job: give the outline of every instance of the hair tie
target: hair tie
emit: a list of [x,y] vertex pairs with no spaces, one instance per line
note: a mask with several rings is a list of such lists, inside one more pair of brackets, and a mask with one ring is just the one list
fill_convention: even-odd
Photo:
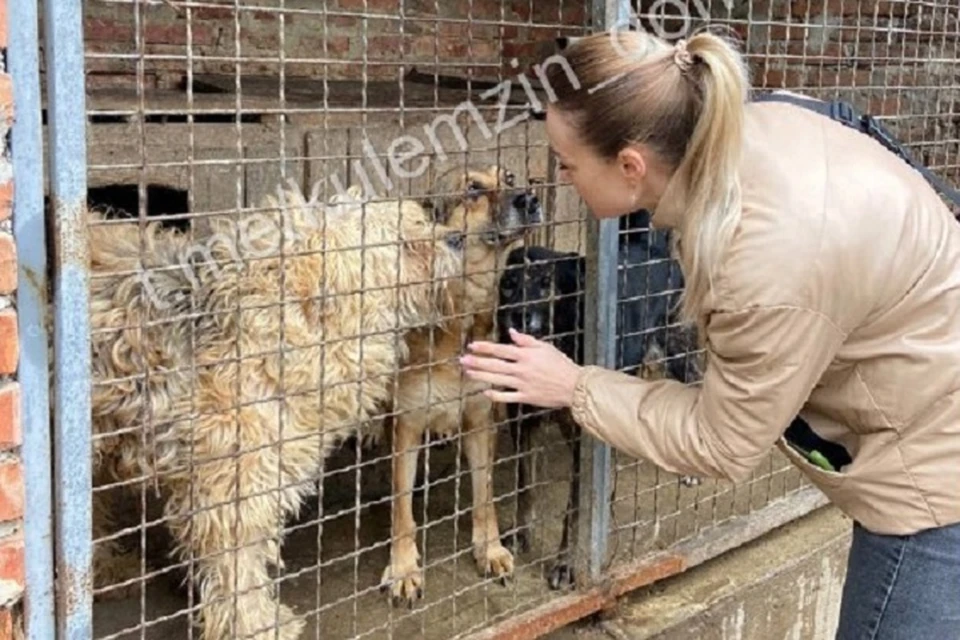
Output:
[[674,59],[675,63],[679,66],[682,71],[688,71],[693,66],[694,62],[693,56],[689,52],[687,48],[687,43],[685,39],[681,39],[675,44]]

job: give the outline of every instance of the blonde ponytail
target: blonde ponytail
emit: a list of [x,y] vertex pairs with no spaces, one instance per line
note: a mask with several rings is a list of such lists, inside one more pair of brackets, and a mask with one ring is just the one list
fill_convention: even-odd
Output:
[[562,64],[550,64],[543,79],[555,98],[552,106],[568,114],[580,137],[603,158],[613,158],[629,143],[643,144],[654,152],[673,174],[660,201],[683,213],[674,234],[686,282],[680,313],[685,321],[699,323],[717,267],[739,221],[741,202],[739,169],[744,123],[744,107],[749,91],[749,72],[737,50],[723,37],[704,29],[673,46],[643,31],[605,32],[577,39],[564,48]]
[[742,203],[739,171],[743,136],[744,104],[748,98],[749,74],[743,60],[726,40],[710,32],[701,32],[676,45],[681,52],[685,49],[692,64],[686,70],[697,87],[701,102],[698,116],[685,153],[663,198],[682,203],[683,217],[678,228],[679,256],[684,266],[685,284],[681,312],[683,319],[689,322],[697,320],[711,290],[712,278],[739,221]]

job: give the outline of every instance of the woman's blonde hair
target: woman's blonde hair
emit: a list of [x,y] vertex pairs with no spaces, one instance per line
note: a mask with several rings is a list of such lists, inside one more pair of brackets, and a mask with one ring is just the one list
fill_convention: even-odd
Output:
[[643,31],[611,31],[575,39],[562,52],[564,64],[550,64],[544,75],[552,106],[566,114],[582,140],[605,158],[614,158],[626,145],[639,142],[651,150],[674,173],[661,200],[684,211],[673,236],[686,281],[681,310],[683,320],[697,323],[709,293],[714,273],[739,221],[741,206],[739,172],[743,127],[743,107],[749,92],[749,72],[738,51],[726,38],[702,29],[674,46]]

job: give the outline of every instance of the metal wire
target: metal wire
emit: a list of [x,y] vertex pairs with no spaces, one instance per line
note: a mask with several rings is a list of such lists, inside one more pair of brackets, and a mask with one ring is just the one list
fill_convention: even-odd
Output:
[[[585,437],[569,437],[556,413],[523,440],[500,413],[485,427],[496,444],[490,470],[476,472],[475,392],[467,393],[446,337],[463,345],[474,336],[466,320],[490,317],[494,336],[502,326],[496,294],[445,315],[441,328],[398,331],[386,321],[371,329],[364,321],[404,315],[399,306],[367,309],[348,335],[302,337],[290,318],[328,304],[341,321],[351,306],[399,294],[405,263],[399,250],[392,259],[398,275],[385,279],[376,220],[397,226],[402,216],[377,218],[377,207],[400,196],[429,204],[465,197],[465,187],[436,183],[444,168],[495,164],[514,173],[518,187],[534,183],[545,207],[543,224],[518,245],[579,254],[588,275],[584,291],[522,290],[519,307],[586,304],[571,330],[587,361],[618,367],[626,340],[654,339],[673,346],[663,357],[691,372],[702,354],[676,322],[623,330],[624,308],[679,293],[679,285],[661,286],[651,272],[677,264],[653,253],[639,264],[622,264],[617,246],[655,237],[649,229],[620,229],[615,221],[596,224],[571,187],[561,181],[541,125],[521,119],[530,96],[519,76],[555,37],[584,34],[636,14],[642,24],[681,25],[669,2],[474,0],[465,3],[413,0],[327,0],[308,4],[283,0],[101,0],[84,4],[87,146],[85,165],[91,205],[115,208],[111,219],[88,228],[115,235],[135,227],[138,263],[109,265],[89,277],[90,290],[102,292],[104,283],[139,274],[164,282],[209,268],[231,285],[220,291],[227,301],[215,306],[191,289],[173,312],[150,315],[143,299],[129,305],[133,313],[89,330],[95,364],[108,356],[97,349],[121,336],[141,344],[167,336],[186,355],[166,364],[159,346],[127,370],[94,367],[88,387],[95,397],[143,398],[141,412],[91,439],[98,452],[139,441],[142,468],[83,489],[78,514],[91,498],[120,506],[109,530],[94,529],[93,554],[117,548],[130,553],[107,567],[136,569],[91,589],[95,638],[194,637],[211,588],[195,589],[215,566],[251,591],[226,594],[231,621],[249,620],[257,593],[275,589],[260,631],[288,634],[289,613],[304,627],[303,638],[526,637],[521,629],[546,629],[601,606],[596,584],[633,585],[680,570],[659,554],[666,549],[694,564],[724,545],[697,546],[742,526],[728,545],[818,505],[798,471],[775,453],[744,483],[687,482]],[[882,118],[933,169],[950,179],[960,178],[956,62],[960,38],[960,9],[945,0],[875,3],[864,0],[785,2],[703,0],[686,8],[739,34],[757,85],[849,98]],[[279,246],[268,255],[214,256],[207,250],[206,235],[229,221],[238,247],[242,225],[272,212],[263,200],[289,181],[322,204],[351,184],[378,198],[362,203],[360,247],[329,247],[338,226],[323,216],[317,243],[306,246],[281,223]],[[380,585],[391,558],[395,478],[415,450],[421,462],[409,482],[423,597],[408,607],[392,605]],[[490,475],[499,535],[513,546],[514,576],[504,584],[478,571],[472,552],[500,544],[473,527],[484,475]],[[318,441],[315,475],[302,478],[291,452],[312,444],[317,432],[296,432],[299,411],[331,416],[338,401],[347,438],[330,452]],[[189,485],[179,509],[189,541],[216,532],[223,544],[213,552],[196,543],[180,557],[169,552],[180,522],[163,506],[179,483]],[[146,226],[157,221],[180,228],[193,249],[183,262],[158,254]],[[453,292],[482,282],[491,293],[507,274],[508,248],[500,247],[494,264],[450,279]],[[236,340],[214,362],[199,358],[219,330],[254,336],[260,323],[275,323],[276,331],[251,346]],[[350,345],[356,375],[304,384],[295,362],[310,357],[318,372],[333,371]],[[337,250],[359,259],[356,282],[325,287]],[[413,139],[422,143],[405,168],[424,159],[424,175],[409,175],[390,159]],[[413,346],[412,334],[424,339],[385,373],[377,368],[378,349]],[[364,414],[364,386],[382,378],[391,401]],[[402,452],[393,445],[413,415],[429,433]],[[254,532],[239,515],[253,502],[279,518]],[[199,433],[219,417],[226,446],[210,451]],[[187,381],[174,399],[152,395],[150,385],[167,378]],[[304,264],[317,268],[318,289],[296,285]],[[205,386],[217,369],[235,372],[227,389]],[[250,415],[276,427],[276,441],[247,426]],[[422,371],[423,399],[413,402],[402,393]],[[576,514],[567,556],[561,546],[565,517]],[[637,297],[616,294],[626,282],[648,284]],[[382,423],[381,440],[367,443],[360,431]],[[439,396],[452,393],[450,417],[439,418]],[[98,297],[101,321],[120,303]],[[277,264],[269,282],[251,280],[267,264]],[[273,376],[273,387],[253,390],[259,375]],[[539,268],[562,268],[549,262],[527,265],[526,279]],[[69,402],[59,402],[57,418],[71,417]],[[261,572],[257,558],[269,558],[277,568]],[[187,444],[163,440],[178,428]],[[55,449],[72,445],[58,432]],[[70,491],[61,473],[58,497]]]

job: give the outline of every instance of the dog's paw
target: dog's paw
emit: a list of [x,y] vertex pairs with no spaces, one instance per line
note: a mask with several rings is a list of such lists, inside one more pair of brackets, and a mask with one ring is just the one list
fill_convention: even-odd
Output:
[[700,478],[692,476],[681,476],[679,480],[680,484],[687,487],[693,487],[700,486],[702,482]]
[[509,550],[515,555],[526,553],[530,550],[530,530],[525,528],[515,530],[507,533],[501,536],[501,542],[505,548]]
[[566,560],[560,560],[553,565],[550,571],[547,579],[549,588],[556,591],[574,585],[575,581],[574,569]]
[[512,554],[499,542],[474,548],[474,557],[481,575],[497,577],[501,583],[505,585],[508,578],[512,576],[514,569],[514,558]]
[[423,597],[422,581],[422,573],[415,555],[411,555],[409,560],[405,559],[393,560],[385,569],[382,576],[380,587],[381,592],[389,594],[391,602],[395,606],[405,603],[412,608],[414,602]]

